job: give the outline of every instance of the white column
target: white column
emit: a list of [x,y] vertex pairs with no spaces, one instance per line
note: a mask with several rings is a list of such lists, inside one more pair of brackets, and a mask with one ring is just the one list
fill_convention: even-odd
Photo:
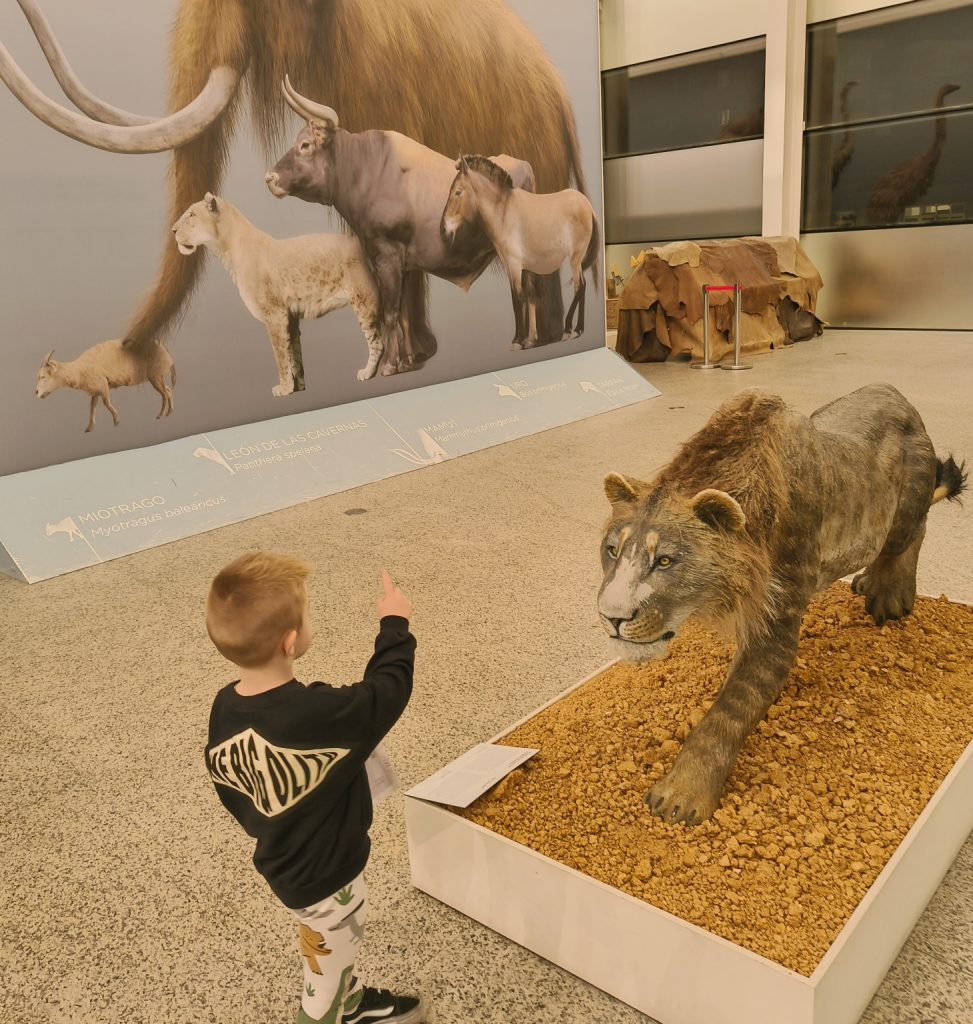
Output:
[[807,0],[768,0],[767,8],[762,235],[799,235],[802,168]]

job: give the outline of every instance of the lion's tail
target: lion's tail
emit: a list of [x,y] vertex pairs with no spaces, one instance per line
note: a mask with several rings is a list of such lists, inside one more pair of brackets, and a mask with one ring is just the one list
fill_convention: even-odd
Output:
[[945,459],[937,459],[935,488],[932,500],[932,505],[942,500],[958,501],[960,496],[967,486],[967,473],[964,462],[957,464],[951,454]]

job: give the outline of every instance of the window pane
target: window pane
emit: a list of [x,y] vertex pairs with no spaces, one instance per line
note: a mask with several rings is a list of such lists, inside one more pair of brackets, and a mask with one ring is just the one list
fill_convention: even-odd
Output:
[[763,137],[765,43],[762,38],[603,72],[603,97],[606,157],[675,150],[714,143]]
[[[807,128],[925,110],[941,102],[946,106],[973,103],[973,3],[958,4],[947,0],[930,0],[922,3],[910,3],[859,16],[813,25],[808,27],[806,122]],[[941,95],[941,89],[949,84],[960,87],[947,95]]]
[[973,162],[973,112],[967,111],[809,134],[805,136],[803,230],[807,230],[973,221],[973,177],[968,170]]

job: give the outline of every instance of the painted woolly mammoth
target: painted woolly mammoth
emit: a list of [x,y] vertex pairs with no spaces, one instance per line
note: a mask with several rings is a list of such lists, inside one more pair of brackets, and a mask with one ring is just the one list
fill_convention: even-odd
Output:
[[[203,256],[181,257],[168,237],[168,226],[205,193],[219,191],[232,134],[246,106],[263,148],[271,151],[293,132],[293,123],[279,90],[286,73],[342,112],[342,122],[353,132],[375,127],[399,131],[442,153],[474,152],[515,154],[533,165],[539,192],[555,191],[573,184],[584,190],[574,117],[561,79],[535,36],[503,0],[398,0],[390,4],[359,0],[180,0],[170,40],[169,116],[153,120],[110,106],[88,92],[75,76],[35,1],[18,0],[63,90],[83,114],[56,104],[38,90],[0,45],[0,77],[23,104],[49,126],[85,144],[118,153],[173,152],[163,254],[155,282],[125,331],[125,345],[143,351],[167,333],[184,309],[198,281]],[[418,365],[436,350],[428,324],[425,275],[412,272],[404,283],[401,313],[407,362]],[[562,311],[559,281],[546,278],[540,316],[542,340],[561,338]]]

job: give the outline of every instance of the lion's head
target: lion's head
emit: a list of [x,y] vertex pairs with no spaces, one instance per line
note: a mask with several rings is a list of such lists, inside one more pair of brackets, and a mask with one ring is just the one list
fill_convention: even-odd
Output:
[[186,210],[172,227],[179,252],[184,255],[192,255],[198,247],[210,244],[218,238],[219,229],[220,199],[208,192],[204,199],[195,203]]
[[705,489],[688,498],[667,487],[650,485],[612,473],[605,480],[605,491],[614,511],[602,538],[601,553],[604,576],[598,599],[599,616],[619,657],[629,661],[643,661],[662,657],[684,621],[694,613],[720,626],[738,607],[737,597],[749,577],[745,564],[747,544],[744,540],[746,517],[739,503],[725,491]]

